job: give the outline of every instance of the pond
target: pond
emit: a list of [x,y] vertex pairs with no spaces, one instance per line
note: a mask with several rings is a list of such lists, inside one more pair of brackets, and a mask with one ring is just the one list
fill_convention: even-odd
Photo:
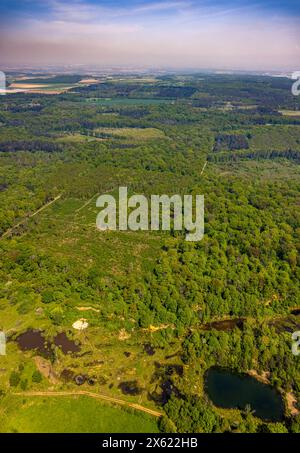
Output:
[[16,339],[18,345],[22,351],[33,350],[37,350],[39,354],[45,357],[51,357],[53,353],[51,349],[51,344],[44,336],[42,331],[32,329],[28,329],[27,331],[19,335]]
[[245,318],[236,318],[234,319],[229,319],[217,321],[212,321],[214,322],[207,323],[202,326],[203,330],[209,330],[214,329],[220,331],[228,331],[232,330],[236,328],[242,329],[245,321]]
[[227,369],[216,367],[212,367],[206,372],[205,379],[205,391],[211,400],[216,406],[229,409],[232,408],[244,409],[249,404],[255,416],[267,421],[278,422],[284,418],[284,405],[281,395],[274,389],[270,386],[262,383],[250,376],[245,374],[240,374]]
[[72,352],[76,352],[80,351],[80,346],[72,340],[70,340],[67,336],[65,332],[62,332],[57,334],[54,338],[54,344],[62,349],[63,353],[66,354]]
[[65,332],[58,333],[54,338],[53,342],[45,338],[45,332],[40,330],[34,329],[28,329],[28,330],[20,334],[16,339],[17,344],[22,351],[35,350],[40,354],[45,357],[49,358],[53,357],[53,343],[57,346],[61,348],[64,354],[76,352],[80,351],[80,345],[76,343],[72,340],[68,338]]

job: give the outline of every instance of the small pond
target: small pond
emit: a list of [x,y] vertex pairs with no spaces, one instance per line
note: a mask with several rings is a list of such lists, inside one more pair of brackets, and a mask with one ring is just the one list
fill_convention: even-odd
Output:
[[67,336],[65,332],[62,332],[57,334],[54,338],[54,344],[62,349],[63,353],[66,354],[72,352],[76,352],[80,351],[80,346],[72,340],[70,340]]
[[229,409],[232,408],[244,409],[249,404],[255,416],[267,421],[277,422],[282,420],[284,416],[284,405],[281,395],[274,389],[270,386],[262,383],[256,379],[246,374],[241,374],[227,369],[216,367],[212,367],[206,372],[205,379],[205,391],[211,400],[216,406]]
[[51,344],[43,335],[43,332],[39,330],[30,329],[25,332],[19,335],[16,339],[17,343],[19,347],[22,351],[32,350],[36,350],[40,354],[45,357],[49,357],[52,355]]

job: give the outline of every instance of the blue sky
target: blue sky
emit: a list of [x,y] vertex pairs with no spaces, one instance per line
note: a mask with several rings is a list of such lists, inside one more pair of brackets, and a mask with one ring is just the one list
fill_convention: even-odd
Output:
[[[222,9],[243,8],[251,6],[258,11],[266,11],[272,14],[282,14],[291,15],[300,14],[300,4],[299,0],[259,0],[255,1],[239,0],[192,1],[168,1],[146,0],[88,0],[82,1],[65,2],[67,3],[91,5],[92,6],[100,6],[111,9],[128,8],[138,8],[149,7],[148,13],[151,8],[159,14],[164,14],[165,11],[175,9],[177,4],[179,9],[181,5],[186,4],[195,10],[199,9],[203,5],[209,6]],[[30,15],[34,17],[52,12],[55,4],[60,2],[41,0],[2,0],[0,6],[1,13],[24,15]],[[158,6],[161,4],[161,8]]]
[[7,64],[58,64],[65,63],[76,64],[160,66],[235,69],[295,69],[300,59],[299,37],[300,23],[300,0],[259,0],[255,1],[233,0],[160,0],[39,0],[1,0],[0,7],[1,26],[0,33],[3,61]]

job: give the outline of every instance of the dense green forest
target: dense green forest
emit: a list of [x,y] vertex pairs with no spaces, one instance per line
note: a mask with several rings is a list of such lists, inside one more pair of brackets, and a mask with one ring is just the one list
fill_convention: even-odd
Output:
[[[291,81],[284,77],[189,74],[152,77],[149,81],[136,77],[99,78],[99,83],[75,88],[60,94],[16,93],[0,97],[0,329],[8,333],[7,355],[0,358],[0,407],[10,407],[7,402],[10,393],[34,390],[46,391],[49,387],[76,390],[78,383],[73,377],[84,376],[83,388],[94,384],[93,391],[135,402],[162,412],[158,427],[164,432],[300,432],[300,357],[292,354],[292,333],[300,330],[300,281],[299,258],[300,232],[299,188],[300,136],[300,99],[291,95]],[[117,194],[119,186],[127,186],[130,194],[205,194],[205,235],[201,242],[186,242],[184,231],[156,232],[97,231],[96,226],[96,196],[104,193]],[[253,371],[281,394],[285,404],[283,420],[277,423],[262,420],[244,408],[226,410],[213,405],[205,393],[205,371],[216,365],[243,373]],[[49,347],[22,347],[19,336],[29,331],[40,332]],[[64,333],[81,351],[65,353],[56,337]],[[81,77],[59,75],[43,79],[43,83],[77,83]],[[71,324],[83,316],[90,325],[84,334],[73,329]],[[47,361],[50,372],[45,376],[38,365],[40,356]],[[39,83],[39,77],[31,79],[30,83]]]

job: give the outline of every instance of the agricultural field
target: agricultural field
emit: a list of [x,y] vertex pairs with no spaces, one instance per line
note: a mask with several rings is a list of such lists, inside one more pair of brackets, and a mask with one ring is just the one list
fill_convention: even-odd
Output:
[[8,93],[15,93],[20,92],[36,94],[59,94],[77,87],[87,86],[91,86],[96,83],[99,83],[99,80],[92,78],[82,78],[79,76],[70,76],[66,75],[58,76],[54,74],[54,75],[41,76],[33,77],[21,75],[8,77]]
[[[185,75],[121,76],[94,78],[90,75],[29,75],[9,78],[10,84],[31,84],[38,92],[11,93],[1,98],[0,111],[0,330],[6,334],[6,355],[0,355],[0,396],[1,432],[300,432],[300,359],[293,355],[291,333],[300,330],[299,283],[299,205],[300,117],[285,112],[296,111],[300,104],[290,93],[290,81],[282,77],[195,74]],[[119,187],[128,187],[128,196],[143,194],[148,201],[152,195],[205,194],[205,234],[200,242],[185,241],[185,231],[175,230],[172,218],[170,231],[97,230],[96,221],[100,208],[95,205],[99,195],[111,195],[118,201]],[[217,404],[219,395],[209,394],[208,389],[215,388],[209,380],[217,366],[229,374],[223,378],[249,380],[249,404]],[[270,397],[274,413],[270,415],[262,410],[268,403]],[[51,93],[40,93],[40,84]]]
[[165,99],[135,98],[87,98],[89,99],[85,99],[85,101],[93,104],[99,104],[105,106],[132,105],[132,106],[139,105],[158,105],[166,103],[174,103],[174,101],[172,101]]
[[[136,414],[132,411],[121,411],[117,408],[85,396],[79,396],[69,397],[63,396],[61,397],[44,397],[43,399],[36,397],[28,398],[24,400],[19,397],[14,397],[8,402],[4,401],[5,421],[1,425],[0,432],[19,433],[17,432],[40,433],[66,433],[71,432],[92,433],[105,432],[116,433],[157,432],[157,426],[154,419]],[[66,414],[73,414],[67,418]],[[19,412],[21,407],[21,417]]]

